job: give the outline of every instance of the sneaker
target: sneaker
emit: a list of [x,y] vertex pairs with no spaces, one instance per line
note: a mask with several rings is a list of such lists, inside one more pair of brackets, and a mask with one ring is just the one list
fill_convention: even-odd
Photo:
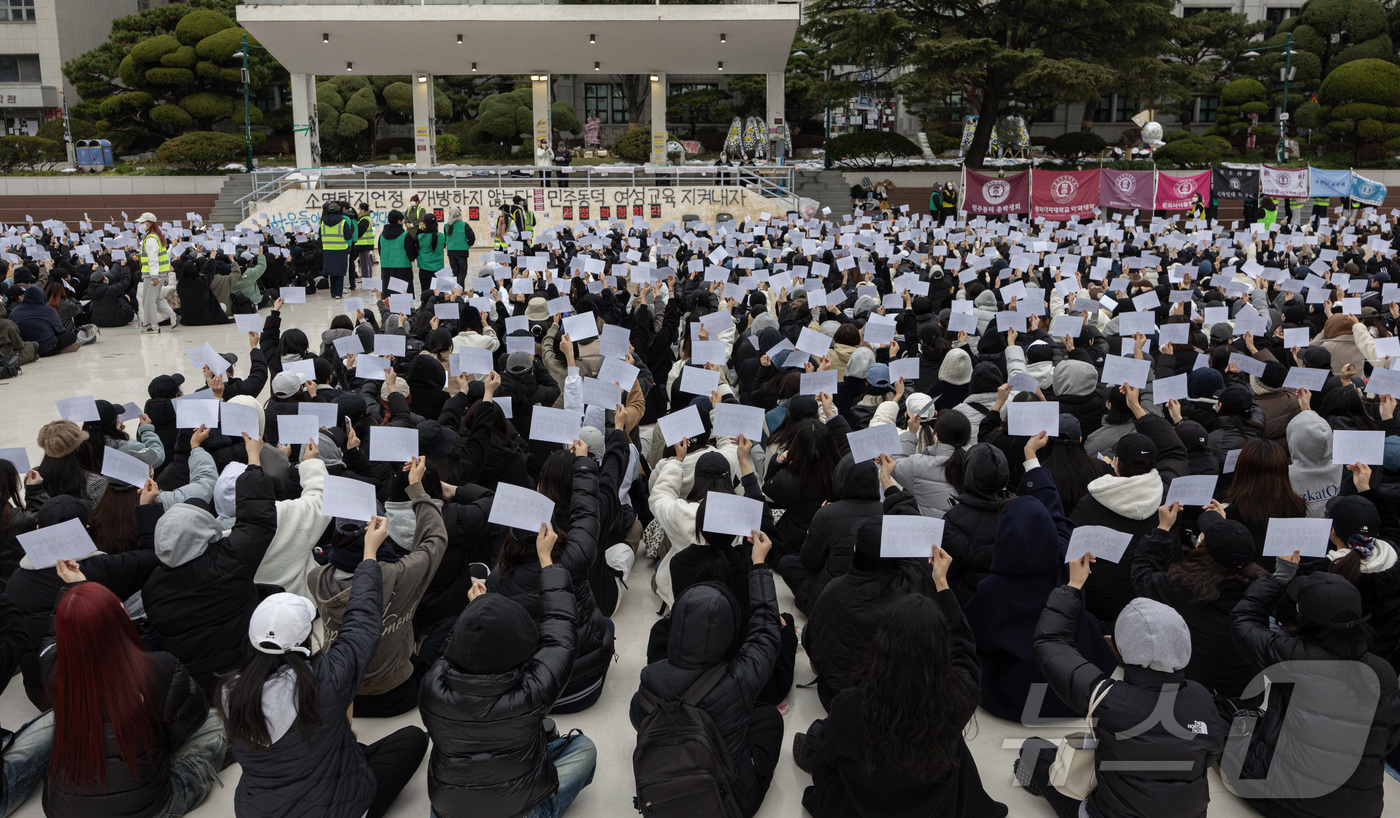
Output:
[[809,754],[810,751],[807,742],[805,733],[800,732],[795,734],[792,747],[792,752],[795,765],[804,772],[811,774],[811,770]]
[[790,712],[790,706],[785,698],[775,706],[776,708],[782,716],[787,716]]
[[1032,772],[1023,766],[1019,757],[1013,761],[1013,774],[1017,783],[1024,788],[1033,796],[1039,797],[1042,793],[1039,787],[1032,784]]
[[149,335],[150,334],[160,334],[160,329],[154,326],[146,325],[141,328],[140,333]]

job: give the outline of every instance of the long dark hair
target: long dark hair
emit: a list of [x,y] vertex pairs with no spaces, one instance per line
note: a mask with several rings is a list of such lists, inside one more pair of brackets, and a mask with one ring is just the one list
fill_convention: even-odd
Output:
[[946,411],[937,415],[933,427],[937,442],[945,443],[953,447],[953,452],[944,465],[944,478],[954,490],[956,495],[964,492],[964,477],[966,458],[966,448],[970,442],[971,432],[970,422],[963,413],[955,411]]
[[1040,463],[1050,471],[1062,500],[1067,515],[1088,492],[1089,483],[1105,474],[1103,466],[1088,454],[1081,442],[1066,442],[1051,437],[1037,455]]
[[865,764],[869,775],[891,765],[931,783],[945,778],[958,764],[965,716],[975,710],[977,699],[976,683],[953,668],[948,624],[935,601],[921,594],[909,594],[894,602],[885,612],[863,660],[859,685],[865,740]]
[[1348,419],[1352,424],[1339,427],[1345,429],[1350,428],[1360,430],[1375,430],[1379,428],[1367,411],[1360,392],[1350,383],[1342,387],[1330,390],[1323,397],[1319,413],[1331,423],[1333,418],[1340,416]]
[[1264,525],[1272,517],[1305,517],[1307,512],[1307,505],[1294,490],[1288,473],[1289,459],[1283,447],[1269,440],[1253,440],[1245,443],[1238,458],[1234,475],[1226,497],[1232,509],[1238,509],[1239,519],[1247,524]]
[[786,453],[787,467],[799,471],[799,492],[802,499],[835,500],[832,479],[841,456],[832,433],[823,422],[815,418],[809,418],[798,424]]
[[224,695],[215,696],[215,707],[224,723],[229,745],[242,744],[257,748],[268,748],[272,743],[263,709],[263,690],[266,681],[290,668],[294,677],[298,730],[306,741],[308,728],[320,726],[316,711],[316,681],[308,659],[298,653],[268,654],[255,650],[249,644],[243,665],[224,678],[220,687]]
[[1222,583],[1233,580],[1247,585],[1268,573],[1255,562],[1237,568],[1226,565],[1215,559],[1201,546],[1189,552],[1179,561],[1169,566],[1168,576],[1191,595],[1193,603],[1198,604],[1214,602],[1219,599]]
[[[572,474],[575,455],[570,451],[561,450],[551,454],[542,466],[537,490],[555,502],[555,509],[552,521],[557,538],[551,558],[557,562],[567,543],[567,532],[572,492]],[[531,533],[522,536],[514,529],[508,529],[498,559],[497,569],[502,577],[509,577],[517,567],[537,556],[535,541],[537,534]]]
[[284,331],[280,337],[278,354],[281,358],[291,355],[303,356],[309,351],[309,342],[304,332],[298,328],[291,328]]
[[78,459],[78,451],[59,457],[52,457],[45,455],[36,468],[43,479],[45,493],[51,497],[66,495],[82,498],[86,497],[88,474]]
[[139,532],[136,520],[135,511],[139,503],[139,487],[129,488],[118,488],[116,483],[109,481],[106,490],[90,514],[89,527],[98,548],[106,554],[120,554],[136,549],[139,539]]
[[0,530],[7,529],[10,525],[17,510],[22,508],[22,503],[20,489],[22,481],[14,464],[7,460],[0,460]]
[[1355,624],[1350,627],[1329,626],[1313,622],[1299,612],[1296,620],[1292,627],[1293,632],[1304,641],[1323,649],[1340,659],[1354,661],[1361,659],[1368,651],[1370,642],[1375,638],[1375,632],[1368,623]]

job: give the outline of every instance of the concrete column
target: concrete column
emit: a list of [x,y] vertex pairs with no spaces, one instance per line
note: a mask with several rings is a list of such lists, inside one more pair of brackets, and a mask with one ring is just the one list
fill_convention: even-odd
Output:
[[315,74],[291,74],[290,88],[293,116],[293,125],[296,165],[300,168],[320,167],[320,158],[319,129],[316,102],[316,89]]
[[767,140],[769,161],[776,161],[781,143],[773,140],[771,135],[785,123],[785,73],[778,72],[766,74],[766,99],[768,135]]
[[534,164],[540,168],[552,165],[552,116],[550,106],[550,89],[549,74],[534,75],[531,82],[532,94],[532,107]]
[[663,73],[651,74],[650,91],[652,143],[651,164],[660,165],[666,161],[666,141],[667,75]]
[[415,146],[415,164],[419,166],[432,166],[437,164],[435,148],[436,144],[434,98],[434,79],[431,74],[417,73],[412,75]]

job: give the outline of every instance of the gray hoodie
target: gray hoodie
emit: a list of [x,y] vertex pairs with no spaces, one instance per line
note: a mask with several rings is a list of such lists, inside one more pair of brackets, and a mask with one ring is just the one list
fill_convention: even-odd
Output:
[[205,552],[209,544],[218,542],[225,534],[212,513],[187,503],[180,503],[166,511],[157,523],[154,535],[154,550],[160,562],[170,568],[176,568],[197,558]]
[[1287,425],[1286,436],[1292,462],[1289,467],[1289,477],[1294,491],[1302,497],[1307,505],[1307,516],[1314,518],[1327,517],[1326,502],[1339,493],[1344,466],[1332,464],[1332,428],[1317,412],[1310,410],[1298,413]]

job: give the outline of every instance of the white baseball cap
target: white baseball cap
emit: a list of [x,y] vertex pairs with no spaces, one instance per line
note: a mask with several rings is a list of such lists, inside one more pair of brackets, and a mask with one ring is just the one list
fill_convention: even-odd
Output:
[[141,214],[137,217],[137,223],[144,223],[149,222],[156,223],[160,220],[152,213],[148,211]]
[[249,638],[254,648],[260,652],[276,655],[295,651],[309,657],[311,651],[303,645],[309,636],[316,616],[316,609],[310,601],[300,595],[289,593],[277,593],[266,598],[259,604],[250,620],[249,629]]

